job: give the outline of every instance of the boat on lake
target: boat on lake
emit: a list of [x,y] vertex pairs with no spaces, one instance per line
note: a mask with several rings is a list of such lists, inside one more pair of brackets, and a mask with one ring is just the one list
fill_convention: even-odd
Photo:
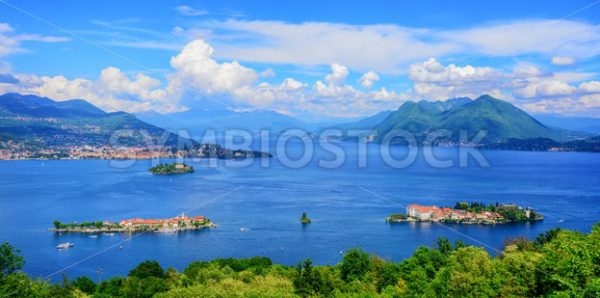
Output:
[[74,243],[69,242],[58,244],[56,248],[60,250],[67,249],[68,249],[74,246]]

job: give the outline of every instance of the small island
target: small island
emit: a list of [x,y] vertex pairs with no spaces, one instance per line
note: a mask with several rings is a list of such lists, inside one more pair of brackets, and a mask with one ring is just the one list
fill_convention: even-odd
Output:
[[305,212],[303,212],[301,217],[300,222],[303,224],[307,224],[311,223],[311,220],[307,217],[307,213]]
[[173,232],[191,230],[197,230],[207,228],[216,227],[211,221],[203,216],[188,217],[183,214],[177,217],[164,219],[150,219],[136,218],[123,220],[118,223],[106,221],[87,222],[77,223],[64,223],[57,221],[53,222],[54,228],[50,228],[49,231],[60,232],[95,233],[144,232],[148,231],[157,232]]
[[191,166],[189,166],[184,163],[171,163],[169,164],[160,164],[149,169],[149,173],[150,172],[155,175],[165,175],[178,174],[193,173],[195,169]]
[[488,204],[473,202],[469,203],[465,202],[459,202],[453,208],[447,207],[429,206],[425,206],[414,204],[409,205],[406,209],[406,214],[393,214],[386,218],[386,221],[391,223],[406,222],[434,222],[453,223],[476,224],[497,224],[543,220],[543,216],[530,208],[524,208],[515,204]]

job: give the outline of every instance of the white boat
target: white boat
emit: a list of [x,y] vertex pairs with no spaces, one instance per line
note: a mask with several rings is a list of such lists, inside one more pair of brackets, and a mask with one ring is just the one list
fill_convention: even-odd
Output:
[[249,230],[249,229],[245,227],[241,227],[240,230],[241,232],[245,232]]
[[109,236],[113,236],[116,234],[112,233],[105,233],[105,235]]
[[66,242],[67,243],[62,243],[56,246],[58,247],[55,248],[60,249],[68,249],[74,246],[74,243]]
[[89,238],[96,238],[99,236],[95,235],[90,235]]

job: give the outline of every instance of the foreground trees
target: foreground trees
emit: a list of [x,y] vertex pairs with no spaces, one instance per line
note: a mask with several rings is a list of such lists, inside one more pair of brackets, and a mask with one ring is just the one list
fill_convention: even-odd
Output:
[[496,256],[490,256],[484,249],[440,239],[436,248],[421,247],[410,257],[398,263],[389,262],[358,249],[349,250],[337,266],[316,266],[308,259],[294,267],[273,264],[268,258],[257,257],[248,259],[219,259],[207,262],[192,262],[182,273],[171,268],[164,270],[157,261],[146,261],[131,270],[127,277],[115,277],[96,284],[87,277],[79,277],[72,282],[65,276],[62,283],[54,284],[39,280],[33,280],[19,270],[24,264],[16,249],[6,243],[0,246],[0,297],[229,297],[600,297],[600,226],[596,225],[589,234],[563,230],[551,230],[532,241],[522,238],[506,241],[504,250]]
[[22,256],[20,256],[20,251],[16,249],[10,244],[5,242],[0,245],[0,277],[3,277],[21,269],[24,265],[24,260]]

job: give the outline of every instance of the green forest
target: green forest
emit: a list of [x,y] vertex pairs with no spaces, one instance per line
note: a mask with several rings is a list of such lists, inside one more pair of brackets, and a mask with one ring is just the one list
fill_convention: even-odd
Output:
[[600,297],[600,222],[588,233],[557,229],[548,231],[533,240],[521,237],[507,240],[502,251],[492,256],[483,248],[467,245],[460,241],[453,243],[443,238],[439,239],[435,247],[420,247],[409,257],[399,262],[392,262],[358,249],[346,251],[341,262],[332,266],[314,266],[309,258],[294,266],[274,265],[270,259],[262,257],[243,259],[220,259],[190,263],[182,272],[172,268],[164,269],[157,261],[146,261],[131,270],[127,276],[110,278],[97,283],[84,276],[73,278],[63,275],[62,282],[52,283],[46,280],[32,278],[21,271],[24,261],[18,249],[7,243],[0,244],[0,297]]

